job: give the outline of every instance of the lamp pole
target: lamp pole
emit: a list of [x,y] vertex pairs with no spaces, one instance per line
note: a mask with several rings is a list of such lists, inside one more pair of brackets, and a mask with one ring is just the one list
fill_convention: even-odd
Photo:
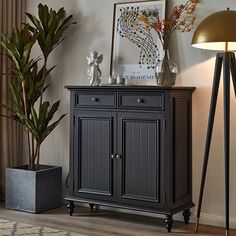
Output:
[[208,125],[206,139],[205,150],[204,155],[204,159],[202,173],[200,191],[198,204],[197,215],[197,220],[195,230],[196,233],[198,230],[200,218],[202,203],[203,195],[205,184],[206,175],[208,164],[210,148],[211,141],[212,137],[212,133],[215,115],[216,106],[219,88],[220,78],[222,69],[223,57],[222,53],[218,53],[216,57],[215,68],[211,98],[209,116],[208,121]]
[[234,87],[235,94],[236,96],[236,61],[234,53],[228,51],[228,44],[226,41],[225,49],[227,49],[224,53],[217,53],[216,61],[215,66],[215,70],[213,83],[211,100],[209,116],[207,132],[205,149],[203,167],[201,183],[197,214],[197,221],[195,229],[197,233],[199,224],[200,218],[203,195],[205,184],[206,175],[209,157],[210,146],[212,137],[212,133],[215,115],[216,106],[219,88],[220,79],[222,67],[223,67],[223,88],[224,110],[224,152],[225,174],[225,220],[226,236],[229,236],[229,200],[230,178],[230,72],[232,75],[232,79]]
[[224,82],[223,80],[223,85],[224,93],[223,91],[224,97],[224,147],[225,167],[225,208],[226,232],[226,236],[230,235],[229,234],[229,174],[230,176],[229,170],[229,166],[230,162],[229,158],[230,154],[230,125],[230,66],[231,62],[230,61],[232,52],[225,52],[223,56],[224,56],[223,61],[224,74],[223,76]]

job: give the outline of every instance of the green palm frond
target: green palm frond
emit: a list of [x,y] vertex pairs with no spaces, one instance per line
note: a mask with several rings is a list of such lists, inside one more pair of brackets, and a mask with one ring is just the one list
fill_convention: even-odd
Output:
[[[7,110],[8,114],[0,115],[1,116],[13,119],[21,123],[28,134],[29,158],[29,169],[33,170],[36,162],[39,163],[39,149],[41,144],[56,127],[67,114],[60,115],[59,119],[54,119],[60,105],[60,101],[55,102],[51,106],[49,101],[43,101],[43,96],[42,96],[49,86],[46,82],[46,79],[56,66],[47,69],[47,58],[54,48],[64,39],[63,35],[66,29],[72,24],[71,22],[72,16],[65,18],[66,13],[64,9],[62,8],[57,11],[50,9],[45,5],[39,4],[38,7],[38,17],[26,12],[31,24],[24,24],[23,30],[14,29],[10,35],[1,35],[1,44],[6,51],[14,66],[11,71],[11,76],[7,77],[12,79],[9,83],[9,92],[12,102],[12,108],[2,104],[1,106]],[[37,41],[39,45],[44,59],[43,66],[40,67],[40,63],[41,57],[31,58],[32,49]]]
[[63,7],[56,12],[55,10],[49,9],[46,5],[40,4],[39,3],[38,10],[38,14],[39,18],[31,14],[27,13],[26,14],[29,19],[33,25],[30,29],[32,33],[38,32],[39,36],[37,40],[45,58],[49,57],[48,56],[61,40],[63,34],[68,27],[72,24],[76,24],[76,22],[71,22],[72,16],[72,15],[68,16],[65,20],[64,18],[66,14],[66,13]]

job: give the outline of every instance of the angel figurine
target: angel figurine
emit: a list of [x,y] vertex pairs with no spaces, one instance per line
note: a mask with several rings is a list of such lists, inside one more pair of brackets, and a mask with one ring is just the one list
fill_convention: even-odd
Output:
[[98,53],[95,51],[91,51],[89,57],[86,57],[88,62],[88,68],[87,72],[88,78],[90,85],[91,86],[99,86],[101,82],[101,79],[98,79],[101,77],[102,73],[99,67],[99,64],[101,64],[103,60],[103,55],[98,56]]

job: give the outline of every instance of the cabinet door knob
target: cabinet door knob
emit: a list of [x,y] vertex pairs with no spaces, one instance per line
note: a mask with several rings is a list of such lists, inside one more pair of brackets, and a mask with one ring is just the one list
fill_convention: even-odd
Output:
[[93,96],[92,101],[97,102],[99,101],[99,99],[95,97],[94,98]]
[[139,104],[144,102],[145,101],[141,98],[138,98],[137,101]]
[[116,159],[121,159],[121,155],[117,154],[116,157]]
[[112,160],[116,159],[116,155],[114,154],[112,154],[111,157],[111,159],[114,159]]

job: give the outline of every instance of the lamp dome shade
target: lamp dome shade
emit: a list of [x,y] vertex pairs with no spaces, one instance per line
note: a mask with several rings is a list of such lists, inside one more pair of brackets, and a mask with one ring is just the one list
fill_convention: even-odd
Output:
[[228,10],[217,12],[209,16],[202,21],[197,28],[193,36],[192,42],[192,46],[198,48],[205,49],[209,50],[224,51],[226,47],[226,43],[228,43],[227,48],[230,51],[236,51],[236,30],[234,26],[236,22],[236,11]]

